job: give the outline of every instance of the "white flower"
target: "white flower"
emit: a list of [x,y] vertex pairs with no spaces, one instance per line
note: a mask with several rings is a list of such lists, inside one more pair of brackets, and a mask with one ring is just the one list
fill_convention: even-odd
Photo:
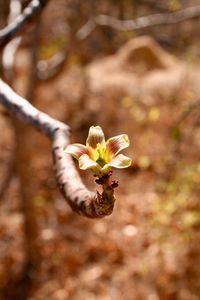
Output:
[[123,154],[118,154],[120,151],[129,146],[129,140],[128,135],[124,134],[119,135],[111,138],[106,141],[104,135],[102,128],[99,126],[90,126],[89,133],[86,141],[86,145],[78,144],[72,144],[66,147],[65,151],[70,154],[79,161],[79,166],[81,170],[91,169],[96,175],[101,176],[106,174],[113,168],[111,167],[118,168],[128,168],[131,164],[131,159]]

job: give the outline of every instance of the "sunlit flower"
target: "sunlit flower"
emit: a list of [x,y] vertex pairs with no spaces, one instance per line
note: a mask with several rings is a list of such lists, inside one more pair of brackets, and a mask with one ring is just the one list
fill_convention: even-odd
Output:
[[106,174],[113,168],[111,167],[118,168],[125,168],[131,166],[131,159],[123,154],[119,154],[120,151],[129,146],[129,139],[126,134],[122,134],[111,138],[106,141],[104,135],[102,128],[99,126],[90,126],[89,133],[86,141],[86,145],[78,144],[72,144],[68,146],[65,150],[68,154],[70,154],[79,161],[79,166],[81,170],[91,169],[96,175],[101,176]]

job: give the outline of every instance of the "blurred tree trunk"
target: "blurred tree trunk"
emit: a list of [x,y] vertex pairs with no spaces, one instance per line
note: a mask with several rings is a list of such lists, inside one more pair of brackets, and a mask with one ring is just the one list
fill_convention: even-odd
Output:
[[[40,263],[39,238],[39,229],[38,225],[39,219],[39,215],[37,203],[37,198],[41,191],[41,183],[38,178],[37,169],[34,157],[36,156],[36,160],[40,156],[38,149],[39,145],[38,140],[40,138],[39,133],[35,132],[36,131],[15,118],[14,123],[16,142],[16,166],[19,177],[20,177],[23,213],[25,220],[25,237],[27,260],[24,276],[27,284],[29,285],[28,290],[36,278],[36,273]],[[30,49],[22,50],[21,54],[19,53],[19,65],[16,69],[17,75],[13,83],[13,87],[17,93],[26,98],[31,102],[34,102],[34,93],[36,86],[36,70],[38,46],[38,29],[40,23],[38,19],[30,37]]]

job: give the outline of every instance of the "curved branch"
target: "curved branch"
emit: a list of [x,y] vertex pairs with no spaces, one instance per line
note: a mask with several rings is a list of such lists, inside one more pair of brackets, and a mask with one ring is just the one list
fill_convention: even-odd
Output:
[[33,16],[37,15],[46,4],[47,4],[48,0],[32,0],[30,4],[24,9],[23,13],[19,15],[16,19],[0,31],[0,46],[4,46],[7,43],[18,33],[23,29],[24,24],[31,20],[33,17]]
[[[20,44],[22,39],[19,35],[18,37],[14,37],[10,42],[6,44],[3,50],[2,55],[2,62],[3,70],[7,79],[7,80],[12,81],[14,74],[14,70],[13,70],[15,58],[15,55]],[[8,24],[12,23],[21,13],[22,8],[22,4],[20,0],[10,0],[10,10],[8,18]]]
[[200,5],[191,7],[175,12],[171,13],[162,13],[145,16],[139,17],[134,20],[120,20],[115,18],[111,16],[101,14],[96,16],[88,21],[83,27],[79,29],[76,35],[78,39],[82,40],[89,36],[94,29],[98,26],[107,26],[111,27],[116,30],[122,31],[139,30],[139,29],[152,27],[158,25],[166,25],[175,24],[191,19],[196,18],[200,16]]
[[97,192],[95,193],[88,190],[83,183],[75,167],[70,155],[66,154],[63,150],[69,143],[70,129],[67,125],[51,117],[35,108],[25,99],[18,95],[4,82],[0,79],[0,104],[2,104],[13,114],[20,119],[31,125],[46,135],[52,140],[53,148],[53,161],[58,185],[65,198],[73,210],[80,214],[90,218],[99,218],[111,214],[113,209],[114,201],[115,201],[114,197],[109,201]]

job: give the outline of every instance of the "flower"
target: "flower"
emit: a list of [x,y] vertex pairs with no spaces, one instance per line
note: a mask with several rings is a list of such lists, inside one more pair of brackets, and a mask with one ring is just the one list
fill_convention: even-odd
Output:
[[129,139],[126,134],[122,134],[111,138],[105,141],[105,137],[102,128],[99,126],[90,126],[89,133],[86,141],[86,145],[78,144],[72,144],[67,146],[65,150],[66,153],[70,154],[79,161],[79,168],[83,170],[90,169],[98,176],[102,176],[106,174],[113,168],[111,167],[118,168],[125,168],[131,166],[131,159],[123,154],[119,154],[120,151],[129,146]]

